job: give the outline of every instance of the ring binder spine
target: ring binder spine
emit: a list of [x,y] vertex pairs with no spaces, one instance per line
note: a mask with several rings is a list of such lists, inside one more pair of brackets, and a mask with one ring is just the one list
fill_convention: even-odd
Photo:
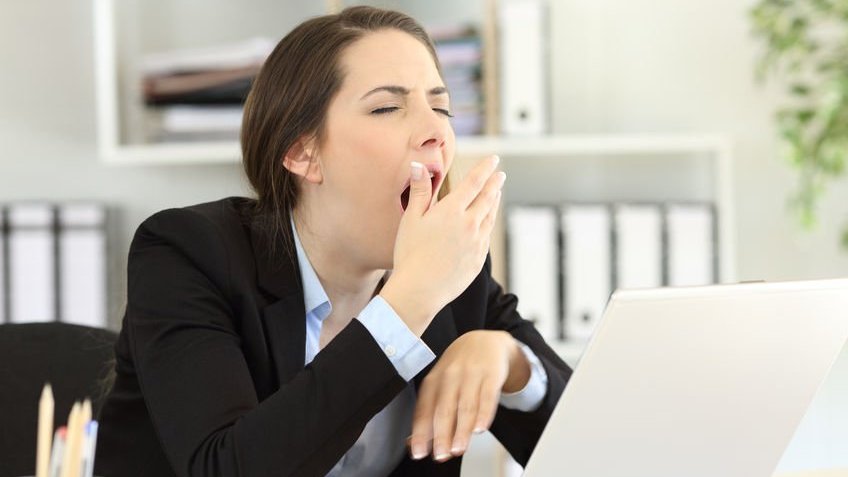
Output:
[[2,302],[0,305],[2,312],[2,316],[0,316],[0,323],[9,321],[11,316],[11,293],[10,278],[11,274],[10,259],[9,230],[9,213],[7,207],[0,205],[0,244],[3,244],[0,248],[0,262],[2,262],[2,267],[0,267],[0,287],[2,287]]
[[54,321],[62,321],[62,310],[63,306],[62,293],[61,264],[62,254],[60,241],[61,225],[59,219],[58,205],[52,204],[50,208],[51,212],[51,229],[53,256],[53,275],[54,301]]

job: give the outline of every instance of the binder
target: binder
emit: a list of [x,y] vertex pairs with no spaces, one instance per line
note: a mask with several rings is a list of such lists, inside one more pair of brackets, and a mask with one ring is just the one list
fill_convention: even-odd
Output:
[[615,244],[615,278],[613,288],[650,288],[662,286],[663,281],[662,209],[656,205],[635,205],[621,204],[615,206],[614,216]]
[[561,339],[561,331],[559,301],[559,236],[558,213],[554,206],[513,206],[507,210],[507,241],[508,285],[511,293],[519,297],[517,308],[522,317],[534,322],[537,329],[545,339]]
[[565,314],[564,318],[565,336],[567,340],[586,340],[590,338],[611,294],[612,263],[611,258],[611,215],[609,205],[572,204],[564,207],[562,214],[563,237],[564,301]]
[[500,57],[501,119],[502,133],[521,135],[544,134],[547,130],[548,117],[546,91],[547,87],[545,66],[547,52],[546,3],[542,0],[507,0],[499,6]]
[[8,320],[9,310],[9,302],[7,299],[9,293],[8,284],[9,282],[7,278],[9,274],[8,264],[9,248],[8,250],[6,210],[0,203],[0,324],[4,323]]
[[101,328],[106,327],[106,233],[105,229],[106,211],[102,205],[94,203],[63,204],[58,208],[59,228],[59,265],[60,277],[59,288],[61,308],[60,313],[60,321]]
[[6,299],[10,301],[8,322],[43,322],[56,320],[56,312],[55,275],[54,211],[50,204],[42,203],[22,203],[11,205],[8,210],[9,272],[9,294]]
[[671,204],[667,206],[666,216],[668,243],[668,272],[669,286],[686,286],[710,284],[715,282],[717,277],[715,229],[715,220],[713,207],[708,204]]

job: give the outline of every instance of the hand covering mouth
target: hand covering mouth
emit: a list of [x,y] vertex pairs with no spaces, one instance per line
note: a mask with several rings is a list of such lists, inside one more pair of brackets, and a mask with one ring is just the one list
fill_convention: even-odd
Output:
[[[429,171],[431,183],[432,190],[432,194],[435,195],[438,187],[440,183],[441,176],[440,172]],[[411,184],[408,183],[404,189],[400,196],[401,206],[404,212],[408,206]]]

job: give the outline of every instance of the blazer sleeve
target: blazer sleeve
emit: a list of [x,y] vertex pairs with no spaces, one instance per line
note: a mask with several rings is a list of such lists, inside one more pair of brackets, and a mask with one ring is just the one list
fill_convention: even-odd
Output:
[[128,263],[128,301],[125,321],[140,387],[158,438],[176,474],[180,477],[218,475],[242,477],[276,475],[325,475],[358,438],[368,421],[406,385],[367,330],[356,319],[335,337],[302,372],[260,403],[244,356],[233,305],[238,299],[230,283],[230,264],[223,236],[211,220],[187,209],[170,209],[153,215],[140,226],[130,247]]
[[516,310],[518,299],[515,295],[505,292],[491,275],[491,258],[487,257],[481,276],[486,285],[486,328],[506,330],[515,338],[528,346],[539,358],[548,376],[547,390],[542,402],[537,409],[527,412],[507,408],[502,405],[499,406],[490,430],[520,465],[525,466],[565,387],[572,373],[571,369],[547,344],[531,322],[522,318]]

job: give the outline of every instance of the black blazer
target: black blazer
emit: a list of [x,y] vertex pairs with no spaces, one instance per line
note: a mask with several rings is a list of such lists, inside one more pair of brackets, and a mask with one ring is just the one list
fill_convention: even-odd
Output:
[[[233,197],[217,201],[158,212],[140,224],[129,250],[127,306],[119,339],[115,347],[117,377],[101,411],[95,474],[106,477],[161,476],[324,476],[355,442],[369,420],[407,385],[363,325],[354,319],[305,367],[305,307],[297,259],[269,260],[266,238],[248,212],[255,201]],[[529,413],[499,407],[490,430],[520,464],[525,465],[572,371],[543,340],[532,324],[518,316],[515,295],[505,294],[492,277],[490,258],[468,289],[437,314],[422,338],[438,357],[461,334],[474,329],[504,329],[531,348],[540,359],[549,376],[547,394],[538,410]],[[459,476],[461,458],[438,464],[428,457],[418,462],[406,457],[391,475]],[[433,363],[414,378],[416,390]]]

